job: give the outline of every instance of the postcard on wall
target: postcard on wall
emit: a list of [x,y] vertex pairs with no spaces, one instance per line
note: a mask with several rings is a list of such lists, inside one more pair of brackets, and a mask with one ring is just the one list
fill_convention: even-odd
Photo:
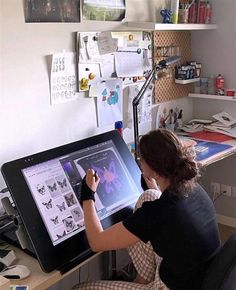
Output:
[[80,0],[24,0],[25,22],[80,22]]
[[100,65],[97,63],[89,63],[85,64],[78,64],[79,72],[78,70],[79,78],[79,91],[88,91],[90,86],[93,85],[94,85],[99,82],[100,82]]
[[123,96],[122,87],[122,81],[119,79],[110,79],[112,80],[107,80],[100,83],[98,87],[97,104],[97,111],[98,127],[106,126],[107,125],[111,125],[118,121],[122,120],[122,100]]
[[126,77],[143,76],[143,56],[142,54],[135,51],[129,50],[131,51],[120,51],[115,53],[115,62],[116,72],[118,77]]
[[53,54],[52,58],[51,75],[50,82],[51,104],[56,104],[63,103],[77,99],[76,88],[76,82],[75,59],[75,53],[71,52],[66,52],[64,53],[59,53]]
[[82,11],[84,21],[85,20],[107,21],[121,21],[125,16],[126,7],[125,4],[125,0],[83,0]]
[[[146,91],[145,91],[141,100],[137,108],[138,116],[138,123],[141,124],[152,121],[152,100],[154,85],[150,84]],[[143,85],[143,81],[141,83],[133,85],[129,85],[128,88],[128,97],[126,101],[127,105],[123,107],[127,108],[127,110],[124,115],[126,116],[124,122],[126,126],[127,127],[132,128],[133,124],[133,109],[132,102],[133,100],[138,94]]]

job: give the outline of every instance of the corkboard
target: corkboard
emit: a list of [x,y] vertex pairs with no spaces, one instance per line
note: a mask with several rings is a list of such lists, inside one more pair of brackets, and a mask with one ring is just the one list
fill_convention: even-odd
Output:
[[[166,58],[160,55],[160,47],[166,47],[171,46],[179,48],[179,53],[181,57],[181,64],[185,64],[186,62],[191,60],[191,36],[190,32],[186,31],[155,31],[153,34],[153,50],[154,64],[161,60]],[[154,99],[154,103],[164,102],[172,100],[186,96],[193,91],[193,84],[186,84],[184,85],[180,84],[176,84],[174,80],[174,65],[171,66],[172,72],[172,77],[168,78],[164,76],[163,77],[161,72],[155,82]]]

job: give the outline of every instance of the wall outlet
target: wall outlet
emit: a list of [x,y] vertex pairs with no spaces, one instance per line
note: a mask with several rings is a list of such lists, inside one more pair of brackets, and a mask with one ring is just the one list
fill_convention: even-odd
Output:
[[215,182],[211,182],[210,187],[211,187],[210,190],[213,201],[214,200],[219,196],[221,191],[220,190],[220,183]]
[[221,184],[221,194],[222,192],[224,196],[231,196],[231,186],[227,185]]
[[236,198],[236,187],[232,187],[232,189],[231,193],[232,197]]

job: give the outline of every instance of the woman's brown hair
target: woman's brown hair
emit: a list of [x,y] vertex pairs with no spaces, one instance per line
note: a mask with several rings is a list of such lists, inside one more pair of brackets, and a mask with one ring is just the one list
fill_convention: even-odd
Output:
[[171,183],[169,188],[173,193],[180,194],[186,194],[186,192],[196,184],[196,179],[200,174],[198,165],[194,158],[195,156],[192,149],[188,147],[185,147],[178,137],[172,132],[166,129],[158,129],[149,132],[141,137],[139,144],[139,151],[141,156],[149,166],[154,171],[161,176],[169,179]]

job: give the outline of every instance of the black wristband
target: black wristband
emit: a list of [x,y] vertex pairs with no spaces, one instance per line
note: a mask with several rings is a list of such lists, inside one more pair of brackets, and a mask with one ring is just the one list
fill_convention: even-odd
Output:
[[83,202],[83,201],[88,200],[93,200],[95,203],[95,198],[94,196],[95,192],[90,189],[87,184],[85,178],[87,177],[85,176],[82,181],[81,185],[80,202],[82,206]]

